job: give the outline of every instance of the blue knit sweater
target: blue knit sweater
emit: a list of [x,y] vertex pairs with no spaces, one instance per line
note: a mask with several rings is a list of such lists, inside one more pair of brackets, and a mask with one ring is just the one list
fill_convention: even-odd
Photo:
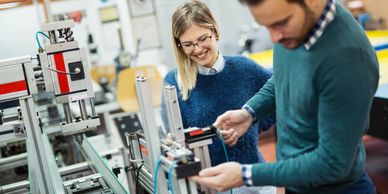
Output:
[[[246,57],[237,56],[224,57],[225,61],[225,66],[222,71],[214,75],[204,75],[198,74],[196,86],[190,93],[189,98],[185,101],[181,100],[183,96],[179,95],[179,102],[184,128],[193,127],[205,127],[211,125],[216,119],[220,115],[229,110],[241,108],[247,100],[251,98],[266,82],[272,75],[269,71],[265,69]],[[258,128],[258,124],[253,125],[245,135],[238,140],[236,146],[232,147],[227,146],[227,150],[230,160],[245,164],[250,164],[264,161],[258,149],[258,129],[268,129],[274,122],[274,116],[262,120],[259,124],[262,127]],[[225,154],[224,154],[221,141],[217,138],[213,138],[213,144],[209,146],[211,158],[211,162],[213,166],[226,162]],[[172,85],[178,88],[176,74],[176,69],[167,74],[164,80],[165,84]],[[162,105],[162,117],[165,117],[165,109]],[[177,93],[180,94],[179,88]]]

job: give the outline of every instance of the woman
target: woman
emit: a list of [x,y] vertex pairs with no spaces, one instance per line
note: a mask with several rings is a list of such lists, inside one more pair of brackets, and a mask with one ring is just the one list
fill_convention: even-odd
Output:
[[[218,49],[218,42],[220,35],[220,30],[212,14],[205,4],[199,1],[191,1],[183,4],[177,8],[172,17],[172,24],[173,46],[177,65],[177,69],[170,72],[164,77],[164,85],[172,85],[176,87],[178,92],[180,109],[184,128],[193,127],[205,127],[210,125],[216,120],[217,116],[228,110],[239,108],[259,90],[271,76],[271,73],[251,60],[241,56],[223,56]],[[270,117],[258,124],[253,125],[248,132],[244,136],[239,138],[235,146],[226,148],[230,160],[245,164],[264,162],[264,161],[258,149],[258,132],[262,129],[268,129],[274,122],[274,117]],[[226,162],[226,158],[221,140],[217,138],[213,138],[213,143],[209,147],[212,166]],[[266,190],[269,188],[242,188],[241,193],[259,193],[260,190]],[[162,105],[162,116],[165,117],[165,110]],[[238,189],[233,189],[234,193],[236,194]]]

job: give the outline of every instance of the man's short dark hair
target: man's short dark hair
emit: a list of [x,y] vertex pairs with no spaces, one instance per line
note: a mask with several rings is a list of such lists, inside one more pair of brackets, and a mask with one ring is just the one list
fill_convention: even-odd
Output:
[[[249,5],[256,5],[261,3],[266,0],[239,0],[241,3]],[[305,0],[286,0],[290,3],[297,3],[303,5],[305,4]]]

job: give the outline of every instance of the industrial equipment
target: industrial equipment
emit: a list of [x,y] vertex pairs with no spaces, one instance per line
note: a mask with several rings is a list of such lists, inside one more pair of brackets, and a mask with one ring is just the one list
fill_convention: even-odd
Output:
[[[92,146],[84,133],[98,126],[100,122],[94,108],[94,96],[85,49],[80,47],[73,37],[71,28],[75,26],[72,20],[42,24],[42,32],[36,34],[43,35],[49,39],[49,43],[42,47],[38,38],[39,50],[36,56],[24,56],[0,61],[0,138],[3,146],[13,142],[26,140],[27,153],[23,153],[13,156],[0,158],[0,165],[2,170],[14,166],[19,166],[28,163],[28,180],[0,186],[0,193],[24,192],[29,193],[110,193],[128,193]],[[77,142],[75,145],[88,162],[74,164],[58,168],[57,159],[54,155],[49,139],[52,134],[56,136],[69,136]],[[46,122],[47,118],[39,110],[43,105],[49,109],[49,114],[58,116],[58,112],[53,110],[49,103],[63,106],[64,121],[56,124]],[[71,111],[70,105],[78,102],[80,115],[76,115]],[[75,172],[77,176],[72,176]]]
[[[199,186],[187,178],[196,175],[200,170],[211,166],[208,148],[217,132],[215,127],[183,129],[176,90],[173,86],[166,86],[163,91],[166,99],[170,133],[166,138],[160,139],[159,130],[156,124],[150,87],[146,77],[137,77],[136,87],[141,115],[118,112],[111,113],[109,107],[101,108],[108,111],[95,110],[94,95],[86,52],[74,39],[72,29],[75,22],[68,20],[43,24],[37,37],[39,47],[37,56],[24,56],[0,61],[0,147],[5,146],[0,157],[0,172],[14,168],[20,168],[28,164],[28,178],[11,183],[0,183],[0,193],[114,193],[166,193],[193,194],[199,193],[214,194],[214,190]],[[121,146],[117,152],[101,153],[96,147],[104,142],[92,143],[98,138],[88,137],[87,133],[96,128],[101,124],[110,129],[111,136],[107,135],[103,138],[117,138],[106,142],[121,141],[125,139],[128,147]],[[118,154],[123,161],[121,166],[109,166],[106,158],[111,158]],[[38,35],[46,37],[49,42],[43,47],[38,39]],[[70,153],[71,160],[64,159],[64,151]],[[119,173],[122,168],[125,173]],[[116,125],[115,132],[111,131]]]

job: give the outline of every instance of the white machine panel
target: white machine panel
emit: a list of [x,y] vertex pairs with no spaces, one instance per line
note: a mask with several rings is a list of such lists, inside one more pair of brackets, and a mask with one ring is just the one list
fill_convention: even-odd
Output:
[[16,98],[28,95],[28,86],[26,81],[24,72],[22,64],[16,64],[18,65],[14,65],[6,67],[0,67],[0,101],[8,100],[9,99]]
[[60,29],[67,28],[71,28],[75,26],[73,20],[65,20],[67,21],[62,21],[56,22],[46,23],[41,26],[41,31],[48,31]]
[[[50,64],[52,65],[51,68],[61,72],[52,71],[52,75],[54,82],[54,87],[55,95],[60,95],[86,90],[85,78],[83,69],[83,65],[80,56],[79,50],[72,51],[61,53],[50,54],[49,57]],[[75,68],[79,68],[80,72],[79,74],[74,74],[76,73]],[[70,73],[71,74],[60,73],[62,72]]]

